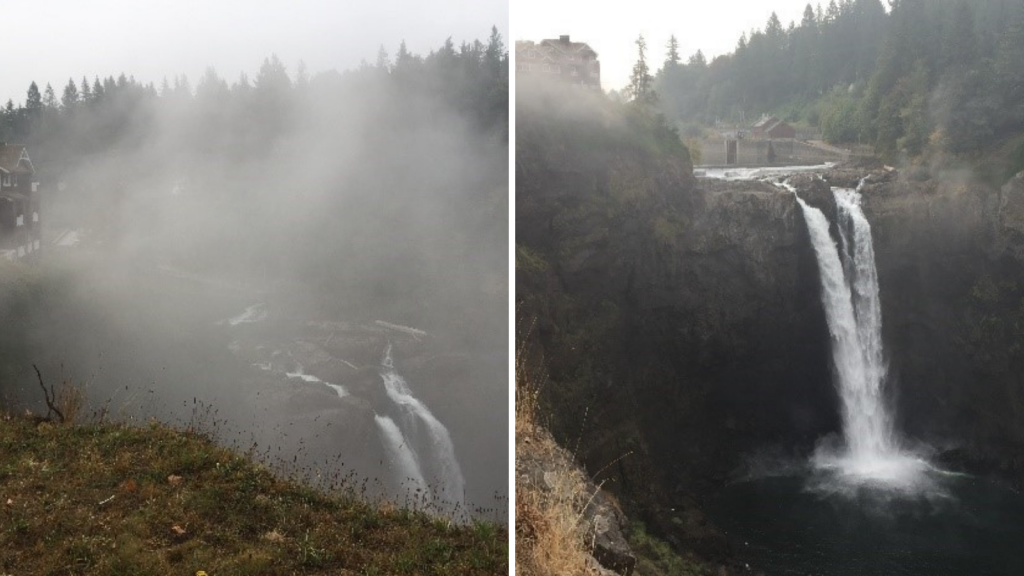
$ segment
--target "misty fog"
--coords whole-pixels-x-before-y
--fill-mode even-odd
[[[392,59],[382,47],[377,63],[344,72],[292,70],[270,55],[253,79],[222,80],[212,68],[201,79],[174,78],[163,86],[143,85],[129,77],[71,80],[58,104],[39,84],[40,99],[3,111],[5,139],[27,145],[41,186],[44,253],[38,263],[7,263],[3,319],[11,329],[2,341],[2,404],[45,411],[32,363],[50,384],[67,378],[87,386],[88,412],[126,421],[154,418],[197,428],[296,474],[330,485],[349,474],[350,486],[365,478],[369,495],[405,502],[419,482],[409,482],[402,446],[386,445],[391,421],[404,429],[406,444],[420,448],[419,473],[435,500],[462,500],[452,487],[443,488],[430,450],[444,451],[444,438],[430,418],[444,426],[464,481],[465,512],[504,520],[507,504],[508,230],[507,53],[496,31],[488,42],[447,43],[426,56],[411,55],[402,44]]]

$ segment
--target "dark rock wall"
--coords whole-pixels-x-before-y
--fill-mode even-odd
[[[689,497],[722,482],[745,455],[766,446],[806,453],[821,436],[839,431],[838,403],[831,382],[830,340],[820,298],[817,266],[800,209],[791,193],[766,184],[694,180],[687,152],[652,119],[606,103],[575,103],[571,114],[552,117],[544,106],[517,98],[516,291],[521,330],[530,332],[531,356],[548,376],[541,390],[555,436],[634,512],[668,539],[715,556],[722,542],[685,526],[683,519],[698,506]],[[877,170],[863,190],[865,211],[873,228],[893,397],[901,432],[938,449],[946,461],[1024,479],[1024,208],[1024,179],[1021,175],[997,191],[956,172],[904,179],[895,171]],[[793,180],[803,197],[835,220],[829,185],[855,186],[866,170],[837,170],[820,179],[806,175]]]
[[[797,203],[789,192],[760,183],[727,184],[710,180],[694,181],[686,151],[638,149],[610,138],[591,147],[588,155],[570,153],[554,141],[563,137],[520,112],[517,120],[516,291],[520,315],[531,328],[533,346],[549,377],[541,392],[553,416],[551,426],[560,443],[574,449],[589,471],[663,533],[673,534],[690,508],[684,495],[722,482],[743,453],[767,445],[808,445],[822,435],[838,430],[837,403],[830,382],[828,333],[820,303],[816,263]],[[677,537],[713,556],[721,551],[721,542],[686,529]]]

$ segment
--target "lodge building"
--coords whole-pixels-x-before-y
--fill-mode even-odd
[[[567,34],[555,39],[546,39],[536,43],[532,41],[519,41],[515,42],[516,71],[517,75],[530,76],[538,78],[548,78],[600,91],[600,63],[596,52],[588,44],[581,42],[572,42]]]
[[[24,146],[4,143],[0,143],[0,256],[12,260],[38,256],[41,249],[41,230],[39,214],[39,200],[38,183],[33,180],[35,170]]]

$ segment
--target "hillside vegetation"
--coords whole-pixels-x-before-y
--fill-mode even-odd
[[[206,573],[210,576],[267,574],[503,574],[508,572],[507,529],[487,522],[462,527],[444,519],[385,504],[375,505],[362,500],[355,485],[329,496],[275,474],[249,458],[220,447],[195,432],[176,430],[153,421],[147,426],[108,424],[64,425],[31,417],[6,415],[0,422],[0,571],[5,574],[38,574],[153,575]]]
[[[866,143],[887,161],[965,161],[973,165],[996,161],[999,166],[985,166],[994,183],[1001,183],[1024,167],[1024,9],[1022,2],[1010,0],[891,0],[886,8],[880,0],[833,0],[827,4],[807,5],[801,21],[785,24],[772,12],[763,30],[753,30],[740,36],[735,51],[708,61],[699,50],[684,63],[673,40],[654,83],[663,111],[673,120],[696,131],[717,121],[750,125],[760,114],[774,114],[807,131],[818,130],[830,143]]]

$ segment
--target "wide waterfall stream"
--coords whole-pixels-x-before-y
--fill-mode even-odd
[[[928,448],[900,438],[882,336],[882,317],[870,224],[862,209],[859,189],[832,188],[837,221],[832,225],[822,211],[797,198],[818,264],[821,298],[831,339],[833,377],[842,416],[842,436],[822,438],[809,458],[766,458],[751,454],[752,465],[707,502],[707,512],[731,539],[736,557],[753,572],[774,575],[971,575],[1024,574],[1024,556],[1019,547],[1024,538],[1024,496],[991,480],[947,472],[927,461]]]

